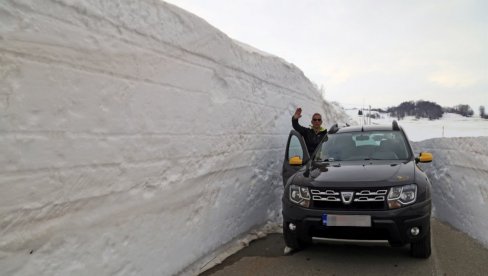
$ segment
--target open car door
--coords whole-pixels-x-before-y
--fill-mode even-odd
[[[288,139],[286,149],[284,162],[282,171],[283,185],[286,185],[287,180],[295,173],[307,163],[310,158],[304,141],[300,133],[294,130],[291,130]]]

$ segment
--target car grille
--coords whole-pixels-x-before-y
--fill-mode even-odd
[[[388,188],[383,188],[351,189],[311,188],[312,204],[311,208],[322,209],[345,210],[383,210],[387,209],[386,200],[388,192]],[[345,196],[340,195],[345,193]],[[348,197],[352,195],[352,198]]]

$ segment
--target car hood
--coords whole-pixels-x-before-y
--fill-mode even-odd
[[[331,187],[383,187],[397,185],[410,184],[414,182],[415,174],[415,162],[410,161],[405,163],[397,162],[368,162],[360,163],[356,162],[346,163],[348,162],[332,164],[325,169],[314,169],[309,173],[312,180],[311,184],[314,186]]]

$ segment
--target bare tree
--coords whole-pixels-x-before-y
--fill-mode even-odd
[[[433,102],[420,100],[416,102],[410,101],[401,103],[398,107],[392,107],[387,110],[391,115],[397,117],[399,120],[404,118],[406,116],[414,116],[417,118],[427,118],[433,120],[441,118],[444,112],[441,106]]]
[[[484,106],[480,106],[479,109],[480,113],[480,117],[486,119],[488,119],[488,114],[485,113],[485,108]]]

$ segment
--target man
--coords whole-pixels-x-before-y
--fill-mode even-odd
[[[327,130],[321,127],[322,123],[322,119],[320,114],[318,113],[313,114],[311,124],[311,128],[307,128],[302,126],[298,123],[298,120],[301,116],[302,109],[300,107],[296,109],[295,113],[292,118],[292,125],[294,129],[302,135],[306,144],[310,156],[313,153],[317,146],[325,135],[327,134]]]

